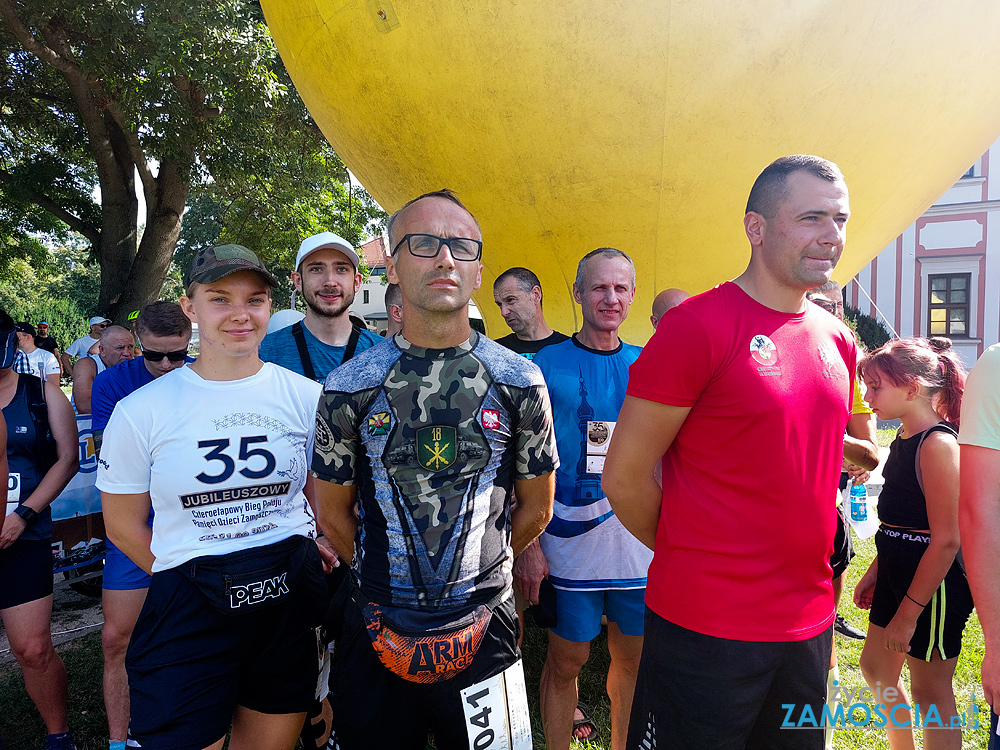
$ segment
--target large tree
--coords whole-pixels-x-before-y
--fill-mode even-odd
[[[6,259],[38,253],[38,234],[68,229],[86,238],[101,272],[99,311],[119,320],[159,294],[180,236],[183,215],[193,188],[212,198],[220,237],[241,241],[273,258],[286,253],[296,229],[305,230],[351,214],[354,234],[379,212],[367,197],[342,204],[349,191],[346,170],[318,131],[293,88],[275,50],[257,3],[244,0],[0,0],[0,232],[0,274]],[[140,232],[137,186],[146,201],[145,225]],[[277,226],[283,246],[274,247]],[[326,198],[308,198],[307,190]],[[311,213],[302,217],[303,201]]]

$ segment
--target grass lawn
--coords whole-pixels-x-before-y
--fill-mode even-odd
[[[101,674],[102,666],[100,634],[94,633],[60,648],[70,677],[70,722],[81,750],[104,750],[108,745],[101,693]],[[17,750],[40,747],[44,728],[24,690],[16,665],[0,666],[0,731],[9,750]],[[608,664],[606,640],[603,634],[593,644],[590,660],[580,676],[580,696],[589,705],[599,732],[589,741],[574,744],[579,748],[605,749],[610,741],[609,707],[604,685]],[[983,634],[974,614],[967,627],[955,679],[955,687],[960,711],[968,706],[970,693],[975,692],[982,704],[979,668],[983,653]],[[544,748],[538,708],[538,684],[546,649],[546,633],[529,623],[524,640],[524,660],[536,748]],[[867,628],[867,613],[855,608],[850,600],[854,586],[875,554],[873,540],[857,542],[858,555],[848,570],[841,613],[856,626]],[[884,731],[873,727],[837,730],[834,747],[840,750],[880,750],[888,748]],[[862,643],[837,638],[841,683],[850,690],[864,685],[858,665]],[[987,726],[964,731],[964,750],[986,750],[988,731]]]

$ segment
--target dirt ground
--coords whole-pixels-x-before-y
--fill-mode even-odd
[[[55,582],[53,602],[52,629],[53,639],[56,646],[90,633],[100,628],[103,623],[103,616],[100,597],[85,596],[71,589],[66,581],[60,575]],[[4,628],[0,623],[0,666],[14,661]]]

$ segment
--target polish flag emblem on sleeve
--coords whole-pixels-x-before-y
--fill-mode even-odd
[[[498,410],[483,409],[481,415],[482,426],[486,429],[498,429],[500,425],[499,414]]]

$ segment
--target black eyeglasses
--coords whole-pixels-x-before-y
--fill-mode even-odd
[[[405,243],[411,255],[423,258],[435,258],[443,246],[448,246],[453,259],[460,261],[477,261],[481,256],[483,242],[468,238],[444,238],[426,234],[406,234],[393,249],[392,255],[396,254],[400,247]]]
[[[160,362],[163,358],[167,358],[171,362],[179,362],[184,360],[188,353],[188,349],[179,350],[170,352],[160,352],[152,350],[142,349],[142,355],[144,359],[154,362]]]

